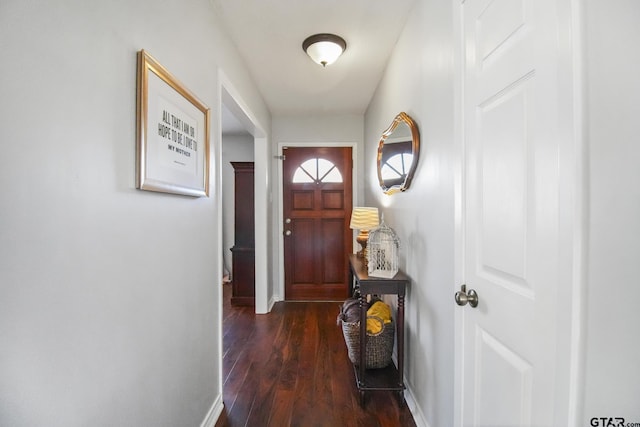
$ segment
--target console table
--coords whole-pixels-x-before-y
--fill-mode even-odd
[[[364,406],[365,392],[370,391],[390,390],[398,392],[400,399],[404,399],[403,365],[404,361],[404,306],[405,292],[409,279],[404,273],[399,272],[392,278],[370,277],[364,263],[364,259],[352,253],[349,257],[350,269],[350,294],[353,295],[354,290],[358,288],[360,295],[359,299],[360,311],[360,362],[358,366],[354,366],[357,384],[360,394],[360,404]],[[365,369],[366,329],[366,304],[368,295],[397,295],[396,333],[397,339],[397,370],[392,361],[386,368],[378,369]]]

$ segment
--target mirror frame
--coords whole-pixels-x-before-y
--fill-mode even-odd
[[[420,139],[418,127],[412,118],[404,112],[400,112],[394,119],[390,126],[384,131],[379,142],[377,157],[377,172],[380,186],[385,194],[391,195],[397,192],[402,192],[408,189],[413,178],[419,159]],[[412,148],[413,160],[408,172],[403,183],[399,185],[386,186],[382,177],[381,170],[382,166],[381,164],[384,144],[387,139],[401,123],[407,124],[410,129],[412,137]]]

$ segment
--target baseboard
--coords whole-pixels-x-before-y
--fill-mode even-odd
[[[224,406],[221,393],[215,400],[209,410],[205,418],[201,424],[201,427],[215,427],[215,425],[224,408]]]
[[[410,385],[407,381],[407,376],[406,371],[403,376],[405,385],[405,393],[404,391],[405,400],[417,426],[418,427],[430,427],[421,409],[414,398],[414,394]],[[392,360],[395,365],[398,366],[397,361],[397,351],[395,348],[392,356]]]
[[[273,308],[276,302],[282,301],[282,299],[280,296],[276,295],[275,295],[269,300],[268,305],[268,312],[270,312]]]
[[[413,392],[409,384],[408,385],[405,379],[405,385],[406,389],[404,395],[405,393],[405,400],[410,411],[413,417],[417,427],[430,427],[421,409],[416,402]]]

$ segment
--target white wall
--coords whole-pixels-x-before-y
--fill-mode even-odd
[[[0,113],[2,128],[0,167],[0,414],[0,425],[95,426],[199,426],[214,403],[220,404],[220,251],[221,247],[219,197],[220,158],[218,66],[225,71],[263,125],[269,126],[270,115],[230,41],[224,36],[208,0],[168,0],[160,3],[150,0],[100,2],[81,0],[54,1],[4,0],[0,3],[0,45],[3,56],[0,74]],[[212,150],[211,197],[194,198],[135,190],[135,95],[136,51],[145,48],[212,109]]]
[[[453,56],[452,3],[448,1],[417,1],[365,116],[365,204],[380,207],[385,216],[385,222],[397,232],[401,240],[400,265],[411,279],[406,302],[406,381],[415,401],[414,414],[419,425],[444,426],[453,424],[454,329],[453,325],[454,255],[454,195]],[[376,165],[376,152],[380,135],[391,123],[394,117],[403,110],[417,122],[421,137],[421,151],[416,175],[408,192],[385,196],[377,184]]]
[[[640,53],[640,4],[635,0],[614,0],[606,2],[587,0],[585,4],[587,103],[586,127],[589,150],[589,251],[587,265],[587,334],[584,409],[584,425],[589,425],[591,417],[624,417],[627,422],[640,422],[640,341],[636,330],[640,320],[640,287],[638,280],[640,273],[640,151],[638,120],[640,116]]]
[[[338,143],[356,143],[356,150],[360,153],[355,165],[358,172],[363,170],[362,146],[364,137],[364,116],[359,114],[340,114],[342,115],[286,116],[278,116],[273,118],[272,125],[272,135],[274,154],[277,155],[278,144],[285,143],[307,144]],[[362,200],[363,194],[363,186],[362,179],[358,179],[359,184],[356,197]],[[277,166],[273,170],[275,182],[280,179],[277,175]]]
[[[353,114],[343,114],[339,115],[289,116],[273,116],[272,125],[273,156],[279,155],[279,144],[307,144],[311,145],[334,144],[353,144],[355,156],[354,163],[354,183],[357,187],[354,196],[354,202],[357,203],[363,200],[363,139],[364,119],[363,115]],[[275,299],[284,299],[284,273],[282,263],[283,249],[281,216],[282,208],[281,194],[282,182],[282,166],[279,160],[273,160],[272,167],[273,197],[273,210],[280,213],[273,215],[272,234],[273,271],[278,272],[279,281],[274,288]],[[276,191],[279,187],[281,191]]]
[[[234,229],[235,223],[234,219],[235,205],[235,180],[234,169],[230,162],[235,162],[254,161],[254,139],[252,135],[246,134],[242,135],[223,135],[222,142],[222,188],[223,232],[223,252],[224,266],[227,272],[232,273],[232,255],[230,250],[234,245],[235,240]]]

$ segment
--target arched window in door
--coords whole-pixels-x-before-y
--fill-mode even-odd
[[[343,182],[342,175],[334,163],[322,158],[314,158],[305,161],[297,168],[293,176],[293,183],[339,183]]]

